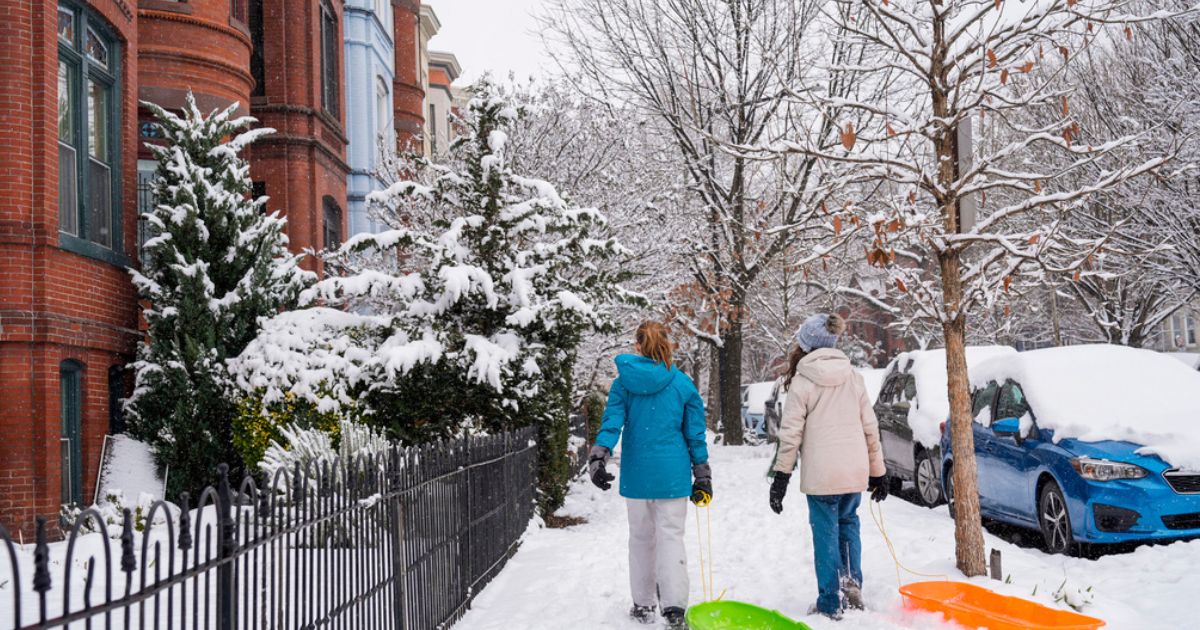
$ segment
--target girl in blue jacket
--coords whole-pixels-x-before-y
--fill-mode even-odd
[[[631,618],[643,623],[654,623],[657,603],[669,628],[685,628],[684,617],[688,594],[687,563],[683,538],[689,497],[698,505],[707,503],[712,497],[711,472],[708,463],[703,402],[692,380],[672,364],[672,345],[662,323],[643,322],[636,331],[635,355],[623,354],[615,358],[619,376],[613,381],[601,427],[589,457],[589,473],[594,484],[607,491],[614,477],[606,471],[606,463],[619,438],[623,441],[620,462],[620,494],[627,499],[630,534],[629,559],[632,600]]]

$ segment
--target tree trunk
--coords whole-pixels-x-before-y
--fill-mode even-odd
[[[720,349],[714,345],[709,350],[710,355],[707,390],[707,409],[706,418],[707,428],[715,433],[719,433],[720,405]]]
[[[971,577],[985,574],[986,569],[980,510],[969,384],[965,351],[965,315],[957,310],[961,300],[960,262],[957,251],[949,250],[939,256],[945,306],[949,316],[943,327],[946,354],[953,460],[952,480],[955,511],[956,566],[964,575]]]
[[[728,328],[722,334],[723,345],[720,350],[720,361],[719,388],[721,404],[720,409],[721,427],[725,443],[732,445],[744,445],[743,421],[741,415],[741,381],[742,323],[731,318]]]

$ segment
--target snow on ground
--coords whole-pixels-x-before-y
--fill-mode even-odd
[[[904,611],[897,589],[896,569],[883,538],[872,519],[866,501],[861,510],[866,612],[849,612],[840,623],[804,615],[817,596],[805,499],[794,482],[781,515],[772,514],[767,504],[768,483],[765,476],[772,448],[715,446],[711,449],[716,499],[711,508],[715,592],[728,598],[777,609],[818,629],[858,630],[889,628],[934,629],[953,628],[936,615]],[[575,482],[562,513],[586,517],[588,523],[565,529],[533,529],[501,574],[484,590],[455,630],[646,629],[628,619],[627,526],[624,503],[614,490],[604,493],[582,480]],[[985,532],[986,547],[1001,549],[1008,584],[977,577],[976,582],[988,588],[1060,608],[1055,593],[1065,593],[1076,601],[1093,600],[1082,611],[1105,620],[1109,628],[1150,630],[1195,627],[1194,600],[1200,589],[1195,567],[1200,565],[1200,541],[1138,548],[1135,552],[1089,560],[1047,555],[1035,549],[1018,547]],[[881,504],[884,524],[903,564],[916,571],[962,579],[954,569],[953,523],[944,506],[929,511],[892,496]],[[689,508],[687,536],[692,602],[702,600],[694,508]],[[903,575],[905,582],[941,578]]]
[[[149,496],[151,500],[160,500],[163,495],[163,480],[158,477],[152,451],[149,445],[121,434],[106,436],[109,443],[109,448],[103,463],[100,477],[98,497],[102,500],[108,492],[120,491],[126,497],[132,500],[139,499],[143,494]]]

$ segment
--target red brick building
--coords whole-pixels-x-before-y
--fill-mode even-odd
[[[91,502],[104,435],[121,430],[120,404],[131,380],[127,369],[138,340],[138,304],[127,270],[138,262],[138,207],[150,202],[147,191],[153,168],[142,145],[157,135],[138,105],[139,98],[177,109],[190,89],[204,110],[237,102],[279,133],[253,146],[249,158],[257,192],[271,196],[270,209],[285,211],[293,249],[321,248],[345,235],[347,180],[342,23],[343,0],[0,0],[0,147],[0,310],[0,491],[0,526],[26,530],[36,515],[54,516],[64,502]],[[419,67],[419,6],[407,0],[394,0],[399,67]],[[409,74],[397,81],[397,128],[419,129],[424,120],[420,77]]]

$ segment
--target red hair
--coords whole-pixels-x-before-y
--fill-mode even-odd
[[[635,339],[639,345],[641,354],[663,364],[669,368],[672,364],[672,344],[669,338],[666,327],[661,323],[654,321],[645,321],[637,329]]]

